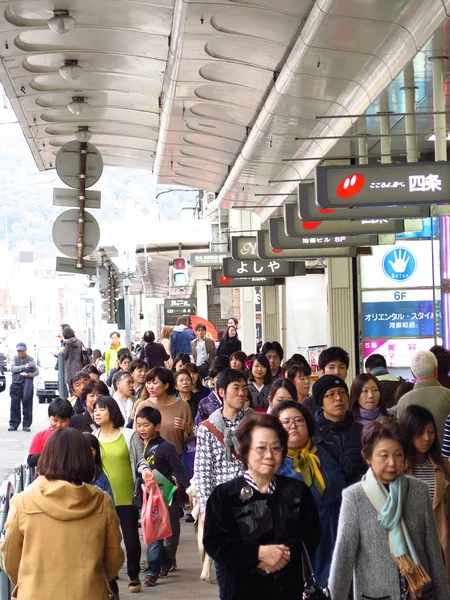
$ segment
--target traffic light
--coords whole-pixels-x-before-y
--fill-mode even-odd
[[[188,270],[186,260],[183,258],[178,258],[173,260],[173,284],[176,286],[187,286],[189,279],[188,274]]]

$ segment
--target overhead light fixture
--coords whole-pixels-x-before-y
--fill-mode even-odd
[[[89,106],[85,101],[83,96],[77,96],[72,98],[72,101],[68,105],[68,109],[75,115],[80,116],[85,114]]]
[[[437,139],[436,138],[435,132],[430,132],[426,137],[427,141],[433,142]],[[446,140],[450,140],[450,131],[447,131],[446,136]]]
[[[71,16],[68,10],[53,10],[54,16],[46,22],[50,29],[54,32],[58,34],[63,34],[68,32],[74,27],[76,22],[75,18]]]
[[[74,80],[80,77],[84,71],[83,67],[79,65],[77,60],[65,60],[63,65],[59,68],[59,72],[62,77],[67,80]]]
[[[88,126],[80,126],[79,125],[78,130],[75,134],[76,139],[81,142],[89,142],[93,135],[94,134],[90,131]]]

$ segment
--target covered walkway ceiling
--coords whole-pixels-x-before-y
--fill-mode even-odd
[[[133,0],[18,0],[1,3],[0,20],[1,80],[14,107],[39,169],[52,169],[59,146],[74,138],[79,126],[89,128],[106,164],[152,168],[160,183],[189,186],[216,192],[223,207],[255,208],[263,219],[274,209],[263,206],[281,203],[299,179],[306,178],[322,156],[356,154],[356,140],[336,142],[339,136],[356,131],[356,119],[329,119],[333,116],[376,112],[378,96],[388,85],[392,111],[404,111],[401,70],[415,57],[418,110],[430,110],[431,73],[428,40],[450,15],[450,0],[196,0]],[[46,26],[56,10],[67,10],[75,20],[74,28],[60,36]],[[77,61],[84,71],[78,79],[65,80],[58,69],[67,61]],[[431,115],[418,118],[419,146],[432,150],[423,136],[434,127]],[[73,97],[82,97],[88,105],[85,115],[73,115],[66,107]],[[402,119],[392,117],[391,126],[399,133],[404,132]],[[368,119],[368,131],[378,133],[378,119]],[[404,149],[404,140],[396,139],[393,150]],[[450,40],[445,52],[450,55]]]

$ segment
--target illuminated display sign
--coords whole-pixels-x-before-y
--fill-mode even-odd
[[[270,236],[268,231],[257,231],[257,245],[256,252],[260,259],[270,259],[274,257],[292,259],[313,259],[318,258],[318,253],[321,258],[356,257],[356,248],[348,248],[344,247],[338,248],[322,248],[319,253],[313,248],[303,249],[294,249],[274,250],[270,244]]]
[[[252,259],[236,260],[227,258],[223,260],[223,274],[227,277],[239,278],[240,277],[288,277],[296,275],[306,275],[305,262],[296,262],[281,260],[256,260]]]
[[[339,221],[353,219],[376,219],[380,218],[380,208],[364,207],[329,209],[320,208],[316,203],[315,183],[299,184],[297,191],[298,199],[298,216],[304,221]],[[415,205],[409,206],[391,206],[383,208],[382,217],[389,219],[420,219],[430,217],[431,210],[429,206]]]
[[[213,269],[211,272],[211,276],[212,286],[215,288],[228,288],[249,287],[282,285],[286,281],[282,278],[248,277],[250,278],[238,278],[226,277],[221,269]]]
[[[274,248],[285,250],[286,249],[299,249],[318,248],[317,257],[321,257],[320,248],[371,246],[375,246],[381,243],[395,243],[395,236],[391,235],[381,236],[366,234],[348,236],[344,235],[318,235],[312,232],[308,235],[301,237],[288,237],[284,230],[285,222],[283,218],[270,218],[269,223],[270,245]]]
[[[229,257],[229,253],[190,253],[190,263],[191,267],[205,267],[222,266],[222,259]]]
[[[313,233],[318,236],[368,234],[394,234],[403,233],[405,229],[403,220],[390,220],[382,218],[364,220],[325,222],[320,221],[314,222],[309,222],[303,221],[298,217],[297,204],[286,204],[284,208],[285,232],[289,237],[303,237]],[[417,226],[422,229],[422,224],[420,221]]]
[[[250,259],[248,258],[255,259],[260,258],[257,253],[257,242],[255,236],[233,236],[231,239],[231,257],[235,260]]]
[[[413,338],[409,339],[392,338],[388,339],[379,339],[367,341],[363,341],[363,348],[364,362],[372,353],[381,354],[386,359],[387,367],[410,367],[412,355],[419,350],[428,350],[435,343],[433,338]],[[441,343],[440,338],[437,343]]]
[[[419,163],[376,165],[340,166],[316,167],[316,202],[322,208],[328,209],[332,208],[361,206],[368,207],[417,204],[428,205],[448,202],[450,197],[450,162],[433,162],[429,163]]]

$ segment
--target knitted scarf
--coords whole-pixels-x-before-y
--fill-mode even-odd
[[[302,449],[298,450],[289,449],[287,455],[289,457],[293,459],[294,470],[301,474],[304,481],[308,486],[314,485],[314,486],[322,497],[325,490],[326,485],[320,469],[320,461],[316,454],[310,452],[311,444],[311,438],[308,438],[308,442]]]
[[[405,578],[414,599],[421,598],[423,587],[432,581],[422,566],[402,515],[403,506],[408,490],[407,478],[401,473],[389,486],[389,493],[384,486],[376,477],[371,467],[362,480],[363,489],[369,500],[378,513],[378,520],[385,529],[389,531],[389,543],[392,557],[401,574]]]

